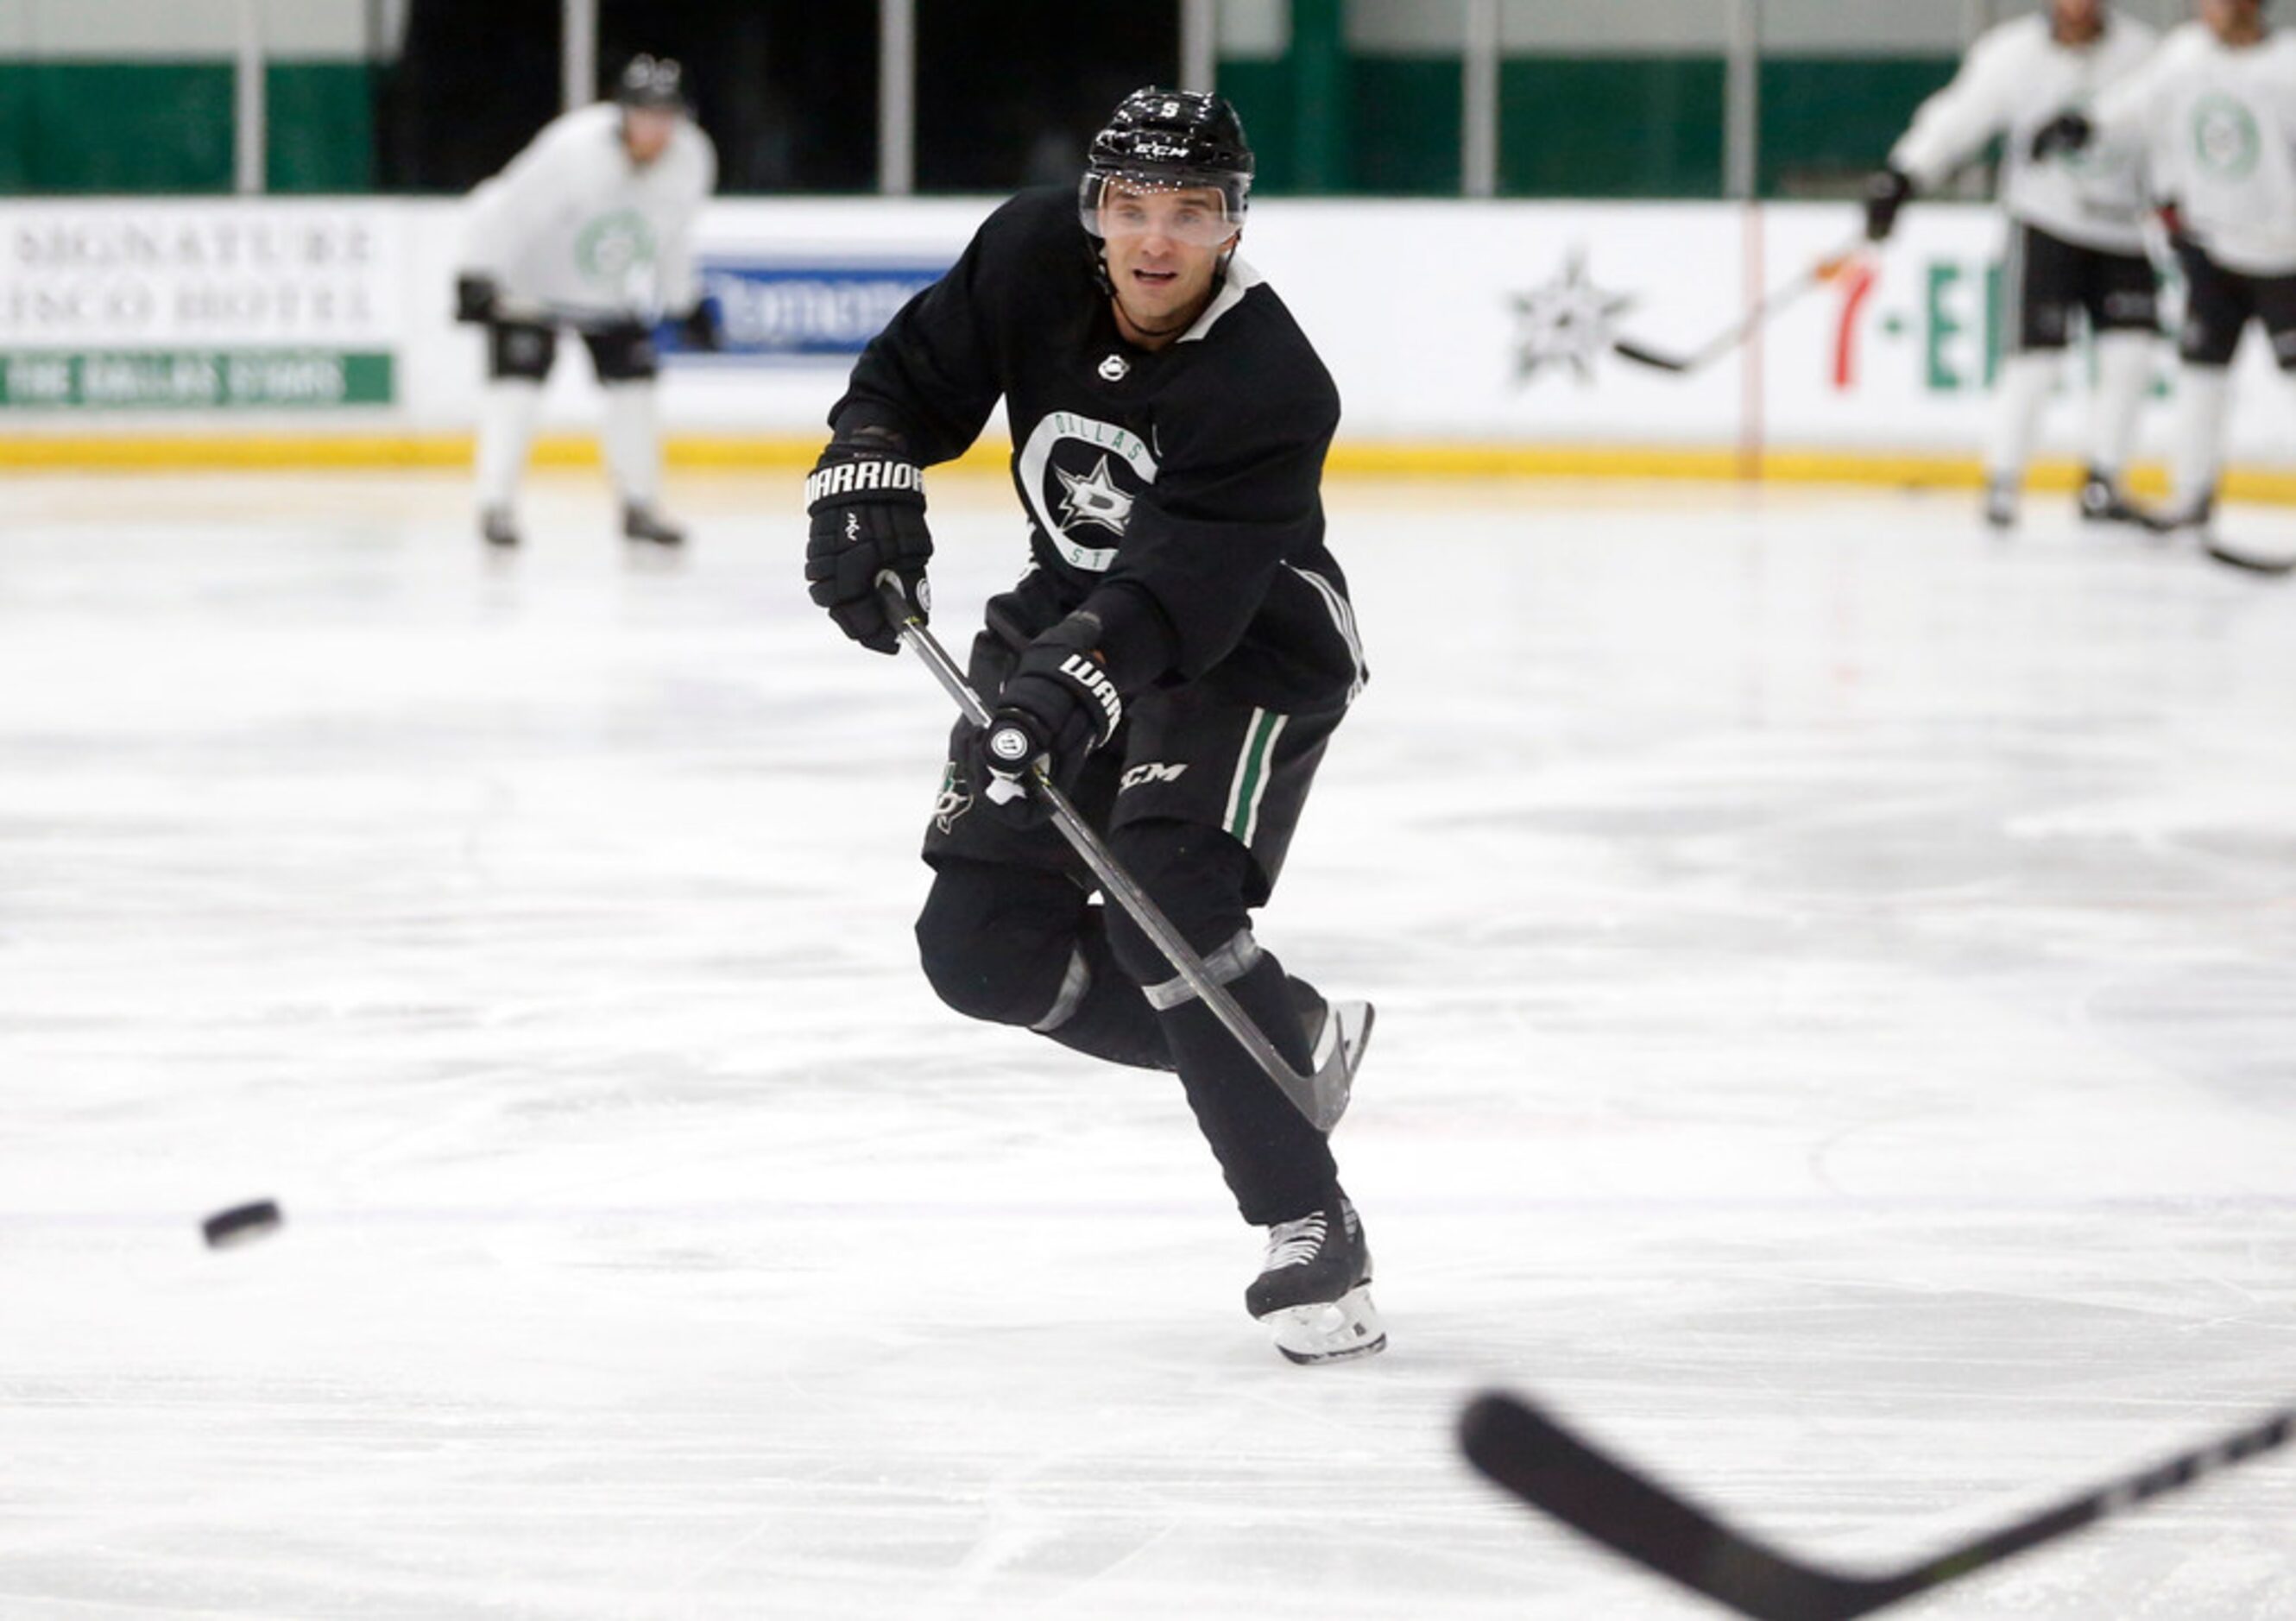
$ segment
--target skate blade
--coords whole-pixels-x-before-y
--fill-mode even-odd
[[[1382,1320],[1370,1297],[1367,1284],[1356,1288],[1340,1300],[1280,1308],[1259,1319],[1271,1329],[1277,1351],[1294,1363],[1313,1364],[1373,1355],[1386,1348],[1387,1338]]]

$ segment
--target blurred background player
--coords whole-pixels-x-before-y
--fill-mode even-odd
[[[1091,143],[1084,185],[1023,192],[988,219],[949,274],[906,306],[859,359],[808,487],[810,593],[849,637],[890,654],[899,643],[876,594],[881,577],[898,577],[920,612],[930,554],[921,468],[962,454],[1003,396],[1014,442],[1013,474],[1030,524],[1030,567],[1016,588],[990,600],[970,674],[994,713],[987,729],[960,724],[924,854],[936,876],[916,928],[924,972],[945,1001],[972,1017],[1024,1027],[1111,1062],[1175,1070],[1246,1222],[1267,1229],[1267,1257],[1245,1302],[1294,1362],[1376,1353],[1386,1339],[1369,1296],[1370,1253],[1326,1140],[1234,1039],[1122,909],[1089,904],[1093,882],[1022,781],[1041,762],[1293,1070],[1351,1069],[1370,1022],[1364,1004],[1329,1005],[1256,941],[1250,914],[1268,899],[1323,754],[1365,675],[1342,574],[1326,547],[1319,485],[1340,404],[1329,373],[1283,303],[1236,255],[1255,162],[1234,108],[1210,93],[1145,89],[1129,95]]]
[[[2186,285],[2186,308],[2179,336],[2178,411],[2172,453],[2172,494],[2154,527],[2205,535],[2212,519],[2229,406],[2229,367],[2250,319],[2262,322],[2283,373],[2296,373],[2296,36],[2271,31],[2265,22],[2266,0],[2200,0],[2198,19],[2174,30],[2143,71],[2099,99],[2090,114],[2070,113],[2050,125],[2034,143],[2040,150],[2084,151],[2100,143],[2146,136],[2153,144],[2160,196],[2170,201],[2171,238]]]
[[[457,319],[488,327],[489,375],[478,435],[477,476],[481,535],[496,547],[519,544],[514,502],[561,326],[580,333],[605,397],[603,443],[609,472],[621,502],[623,533],[631,539],[674,546],[685,536],[660,510],[660,447],[654,386],[659,366],[653,325],[665,310],[679,321],[682,342],[707,350],[719,346],[715,308],[703,296],[690,246],[693,226],[717,178],[714,145],[692,119],[677,61],[639,55],[622,72],[614,100],[575,110],[550,122],[505,168],[475,191],[457,294]]]
[[[2102,142],[2081,154],[2033,152],[2033,136],[2054,118],[2132,73],[2151,53],[2158,36],[2143,22],[2111,12],[2104,0],[2051,0],[2040,12],[2001,23],[1974,42],[1954,80],[1924,103],[1867,189],[1867,235],[1876,242],[1887,240],[1905,201],[1933,189],[1997,137],[2006,136],[2002,198],[2008,217],[2005,299],[2008,329],[1996,422],[1986,453],[1985,517],[1996,528],[2012,525],[2039,422],[2079,312],[2085,314],[2096,359],[2079,512],[2090,520],[2136,520],[2122,488],[2159,331],[2155,273],[2144,250],[2144,143],[2136,137]]]

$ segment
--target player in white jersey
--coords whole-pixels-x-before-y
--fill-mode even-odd
[[[2041,416],[2071,335],[2075,311],[2084,313],[2098,360],[2079,511],[2091,520],[2132,520],[2137,516],[2120,491],[2158,338],[2156,278],[2143,243],[2144,142],[2138,138],[2101,142],[2081,153],[2031,154],[2032,138],[2057,115],[2086,103],[2143,64],[2157,41],[2152,28],[2109,10],[2104,0],[2053,0],[2040,11],[1996,27],[1976,40],[1953,82],[1925,102],[1867,190],[1867,234],[1886,241],[1906,201],[1937,186],[1997,137],[2006,137],[2002,198],[2008,217],[2008,335],[1997,422],[1987,450],[1985,515],[1997,528],[2011,525]]]
[[[2062,117],[2040,134],[2038,148],[2079,150],[2138,134],[2152,140],[2159,195],[2171,204],[2172,238],[2187,286],[2186,312],[2179,334],[2179,414],[2173,456],[2171,503],[2156,527],[2204,532],[2212,514],[2229,401],[2229,365],[2250,319],[2264,324],[2283,373],[2296,375],[2296,35],[2267,29],[2265,0],[2200,0],[2200,19],[2174,30],[2143,71],[2099,99],[2088,115]]]
[[[503,170],[473,193],[455,318],[488,327],[489,376],[480,423],[477,480],[482,536],[493,546],[518,544],[513,501],[562,326],[578,332],[589,351],[606,399],[603,445],[629,539],[674,546],[685,536],[658,509],[660,457],[655,395],[655,323],[666,314],[678,320],[681,343],[706,350],[720,347],[716,308],[703,295],[690,247],[693,225],[717,179],[716,150],[691,117],[676,61],[638,55],[622,73],[615,100],[576,110],[554,120]]]

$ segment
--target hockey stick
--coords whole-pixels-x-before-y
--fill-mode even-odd
[[[2289,1409],[2137,1473],[2107,1483],[2038,1513],[1899,1570],[1859,1576],[1801,1561],[1730,1527],[1655,1481],[1587,1445],[1550,1418],[1513,1396],[1496,1391],[1481,1394],[1462,1412],[1460,1443],[1472,1463],[1506,1490],[1620,1554],[1758,1621],[1843,1621],[1923,1593],[2286,1444],[2296,1432],[2296,1409]]]
[[[2210,540],[2203,543],[2203,553],[2211,561],[2231,568],[2266,577],[2282,577],[2296,571],[2296,557],[2276,559],[2257,558],[2226,549],[2218,541]]]
[[[1114,901],[1127,912],[1192,991],[1310,1123],[1327,1134],[1343,1112],[1347,1100],[1344,1089],[1319,1099],[1314,1077],[1293,1071],[1267,1036],[1230,995],[1138,883],[1126,872],[1068,798],[1040,769],[1030,770],[1028,791],[1046,802],[1054,824]],[[968,720],[985,729],[992,723],[989,710],[894,580],[888,576],[879,581],[880,602],[904,643],[922,660]]]
[[[1770,319],[1813,289],[1838,276],[1857,257],[1866,243],[1863,233],[1836,252],[1816,260],[1794,279],[1765,295],[1745,315],[1689,356],[1673,356],[1628,339],[1615,339],[1611,347],[1621,358],[1675,373],[1696,373],[1739,347]]]

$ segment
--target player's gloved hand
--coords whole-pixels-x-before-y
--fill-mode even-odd
[[[500,296],[499,288],[492,277],[481,274],[463,273],[457,276],[455,288],[456,300],[455,320],[459,323],[485,323],[495,320]]]
[[[676,322],[676,329],[680,347],[695,352],[716,353],[725,348],[725,336],[719,307],[715,299],[704,297]]]
[[[1913,196],[1915,189],[1912,178],[1892,165],[1876,172],[1868,177],[1865,188],[1866,236],[1873,242],[1885,242],[1892,233],[1899,210]]]
[[[2191,240],[2179,201],[2170,198],[2158,204],[2154,211],[2171,250],[2181,253],[2190,246]]]
[[[2030,143],[2030,157],[2036,161],[2045,160],[2059,151],[2077,152],[2086,147],[2094,137],[2095,128],[2090,119],[2079,111],[2068,111],[2061,113],[2036,132]]]
[[[921,469],[898,450],[897,438],[882,430],[865,429],[833,438],[807,480],[808,509],[811,520],[806,567],[809,594],[851,639],[887,655],[899,651],[898,634],[878,598],[878,577],[890,571],[921,620],[930,610],[925,569],[933,547],[924,518],[925,503]]]
[[[1111,738],[1123,720],[1124,701],[1095,650],[1102,632],[1102,623],[1090,613],[1076,613],[1060,622],[1024,648],[993,705],[989,725],[968,740],[970,776],[980,785],[982,799],[1004,820],[1027,828],[1049,819],[1049,806],[1028,792],[1024,783],[1032,766],[1039,766],[1064,791],[1072,783],[1089,755]]]

